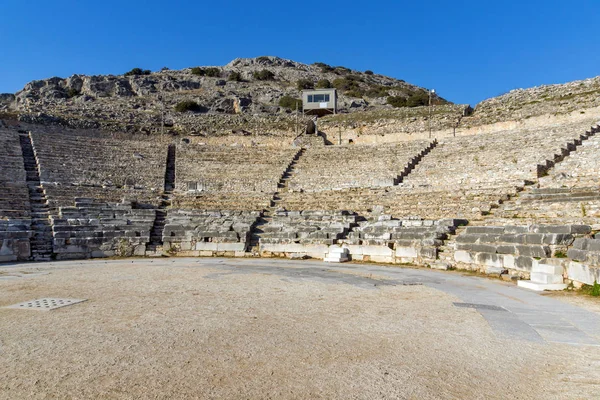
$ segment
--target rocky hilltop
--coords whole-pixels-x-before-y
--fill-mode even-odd
[[[482,125],[505,121],[520,120],[543,115],[552,114],[556,115],[571,113],[575,111],[600,107],[600,76],[592,78],[560,84],[546,85],[525,89],[516,89],[502,95],[482,101],[475,107],[475,111],[470,119],[464,121],[474,125]]]
[[[224,66],[187,68],[182,70],[145,71],[137,68],[122,75],[91,76],[75,75],[65,79],[56,77],[31,82],[14,95],[6,94],[0,96],[0,110],[18,112],[22,121],[37,123],[55,123],[81,128],[105,128],[132,131],[155,132],[161,129],[163,120],[170,131],[182,131],[204,135],[230,133],[234,130],[260,131],[260,133],[288,131],[294,128],[296,102],[300,97],[301,90],[316,87],[334,87],[338,89],[338,105],[340,112],[345,113],[377,109],[393,109],[387,103],[389,98],[415,106],[422,104],[427,97],[427,90],[406,82],[367,71],[361,72],[342,67],[334,67],[321,63],[309,65],[276,57],[237,58]],[[437,105],[449,102],[435,95],[433,100]]]
[[[238,58],[223,66],[195,67],[178,70],[164,69],[154,72],[136,68],[122,75],[87,76],[83,75],[32,81],[16,94],[0,94],[0,116],[17,117],[23,122],[59,125],[75,128],[105,129],[133,133],[177,133],[207,136],[242,135],[270,135],[293,134],[307,122],[296,116],[295,110],[302,88],[334,87],[338,89],[339,115],[323,118],[320,127],[331,130],[340,135],[347,131],[351,135],[401,133],[409,135],[429,130],[450,132],[509,121],[523,121],[542,115],[562,115],[600,107],[600,77],[561,84],[514,90],[506,94],[483,101],[473,109],[467,105],[455,105],[434,94],[432,114],[427,106],[428,90],[400,80],[366,71],[359,71],[317,63],[309,65],[272,56]]]

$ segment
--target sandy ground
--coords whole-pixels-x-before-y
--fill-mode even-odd
[[[42,297],[86,298],[84,303],[46,312],[0,308],[0,399],[61,399],[104,398],[127,399],[477,399],[600,399],[600,348],[507,340],[497,336],[477,310],[453,307],[454,297],[426,286],[385,283],[385,279],[340,272],[323,275],[326,268],[294,274],[297,263],[282,264],[293,273],[274,273],[246,268],[242,262],[217,259],[213,261],[181,260],[68,262],[0,269],[0,307]]]

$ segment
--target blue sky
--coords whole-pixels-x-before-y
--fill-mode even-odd
[[[237,57],[274,55],[307,63],[319,62],[389,75],[436,91],[452,102],[473,104],[516,88],[571,81],[600,75],[600,1],[512,0],[475,2],[458,0],[452,1],[311,1],[197,1],[130,1],[0,0],[0,92],[16,92],[31,80],[57,76],[66,77],[75,73],[92,74],[120,74],[134,67],[157,70],[164,66],[175,69],[199,65],[222,65]]]

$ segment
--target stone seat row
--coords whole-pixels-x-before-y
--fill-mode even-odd
[[[263,227],[259,242],[261,245],[270,244],[298,243],[305,244],[332,244],[345,237],[356,221],[356,214],[343,211],[335,211],[331,212],[321,211],[310,211],[308,210],[299,212],[280,210],[275,212],[270,223]]]
[[[58,259],[73,259],[97,257],[144,255],[155,217],[155,210],[141,209],[134,209],[131,203],[108,203],[92,199],[78,199],[77,205],[73,207],[61,207],[57,216],[51,216],[53,235],[53,251]]]
[[[156,197],[163,188],[166,162],[167,146],[158,146],[154,143],[134,140],[124,140],[107,137],[93,137],[75,132],[69,134],[57,133],[48,134],[38,131],[30,133],[40,168],[40,178],[45,188],[51,209],[55,211],[61,206],[72,206],[75,197],[91,197],[110,202],[117,202],[128,196],[139,196],[141,201],[157,204]],[[131,190],[136,186],[139,190]]]
[[[73,206],[78,198],[91,198],[102,202],[111,203],[116,203],[124,201],[133,201],[138,208],[147,208],[156,206],[160,203],[159,191],[140,190],[131,188],[124,188],[74,185],[54,185],[46,183],[43,187],[48,200],[49,210],[51,214],[57,215],[59,208]]]
[[[554,160],[556,155],[562,154],[565,148],[572,147],[575,140],[580,140],[586,125],[573,127],[568,125],[534,130],[520,130],[444,139],[437,146],[404,181],[404,184],[416,187],[425,187],[455,186],[468,187],[475,183],[484,183],[495,184],[500,180],[516,183],[536,180],[539,174],[539,165],[545,164],[547,160]]]
[[[454,247],[455,251],[454,256],[456,262],[469,265],[482,265],[488,269],[499,271],[507,269],[519,272],[529,273],[536,260],[559,256],[564,257],[569,247],[576,238],[588,235],[591,231],[591,227],[587,225],[547,225],[543,224],[525,225],[512,225],[506,224],[502,226],[469,226],[456,237]]]
[[[190,144],[178,146],[177,151],[176,173],[177,179],[176,188],[179,193],[186,193],[189,189],[189,184],[193,183],[196,188],[214,192],[275,192],[279,181],[283,173],[289,166],[298,149],[267,148],[263,147],[229,147],[211,146]]]
[[[315,191],[330,190],[338,188],[378,186],[392,186],[405,169],[432,144],[427,141],[415,141],[389,145],[369,145],[342,147],[337,146],[317,147],[310,147],[300,159],[295,169],[295,174],[290,180],[288,187],[292,190],[299,191]]]
[[[246,249],[252,227],[260,215],[259,211],[218,211],[170,209],[167,214],[163,237],[163,250],[169,253],[181,255],[211,255],[218,252],[242,252]]]

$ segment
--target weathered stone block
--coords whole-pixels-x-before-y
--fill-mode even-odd
[[[477,253],[475,257],[476,263],[481,265],[501,268],[504,267],[503,260],[503,256],[501,255],[489,253]]]
[[[458,262],[470,264],[474,262],[470,252],[462,250],[458,250],[454,252],[454,260]]]
[[[520,256],[535,257],[542,258],[549,257],[551,253],[549,246],[526,245],[516,245],[517,251]]]
[[[396,257],[409,258],[417,258],[418,256],[418,252],[416,248],[410,247],[396,247],[395,251],[395,255]]]
[[[567,277],[572,280],[586,284],[591,285],[595,282],[600,282],[600,267],[592,267],[588,265],[581,263],[572,261],[566,266],[567,273]]]

